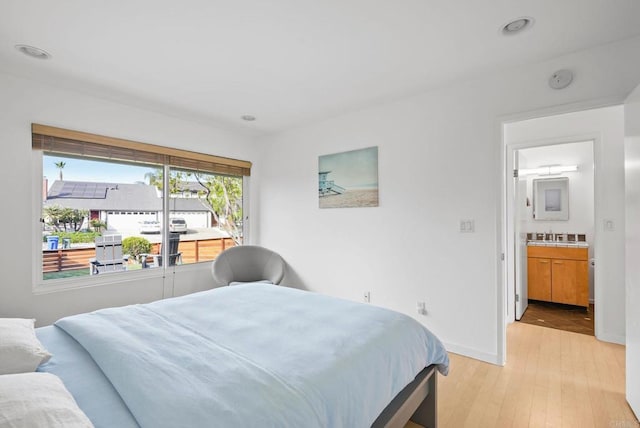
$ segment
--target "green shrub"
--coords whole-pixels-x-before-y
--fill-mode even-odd
[[[59,236],[59,244],[61,247],[63,239],[70,239],[71,243],[94,243],[97,236],[101,236],[101,234],[96,232],[53,232],[47,236]],[[47,242],[47,237],[43,235],[43,242]]]
[[[152,248],[152,244],[146,239],[141,237],[132,236],[122,239],[122,245],[123,253],[128,254],[137,259],[140,254],[146,254],[150,253]]]
[[[90,221],[90,224],[94,231],[99,232],[100,232],[107,227],[106,223],[102,221],[97,219],[94,219]]]

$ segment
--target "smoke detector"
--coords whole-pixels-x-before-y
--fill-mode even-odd
[[[554,89],[563,89],[570,85],[573,79],[573,73],[569,70],[563,69],[555,72],[551,75],[548,82],[550,87]]]

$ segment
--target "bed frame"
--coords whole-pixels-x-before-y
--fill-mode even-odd
[[[404,388],[382,412],[372,425],[372,428],[403,428],[409,420],[410,420],[426,428],[437,428],[437,370],[435,365],[431,365],[422,370],[411,383]]]

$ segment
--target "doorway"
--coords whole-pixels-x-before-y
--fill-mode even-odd
[[[590,291],[588,299],[595,304],[594,319],[594,331],[597,339],[617,343],[624,343],[624,313],[619,309],[624,306],[624,262],[624,172],[623,155],[624,115],[622,106],[613,106],[516,121],[506,121],[502,123],[505,160],[505,213],[504,230],[505,260],[504,319],[506,323],[511,323],[525,313],[529,297],[526,290],[516,289],[516,285],[524,283],[527,273],[528,233],[544,233],[542,240],[557,240],[557,234],[564,240],[568,235],[583,234],[588,244],[588,253],[585,261],[588,265]],[[532,169],[569,164],[558,156],[548,160],[539,159],[535,162],[534,150],[568,145],[576,143],[587,143],[591,145],[592,188],[593,202],[591,207],[569,208],[569,221],[550,220],[551,227],[542,227],[543,222],[533,220],[534,203],[532,189],[534,179],[550,179],[551,175],[528,177],[526,187],[521,176],[518,182],[513,176],[513,169]],[[568,225],[575,215],[586,210],[592,214],[588,228],[580,225],[568,228],[559,225]],[[569,198],[573,193],[577,175],[567,171],[565,176],[569,177]],[[531,224],[541,226],[527,231],[525,216],[531,216]],[[520,188],[525,197],[519,196],[516,187]],[[585,172],[585,166],[577,170]],[[516,201],[516,197],[521,199],[520,205]],[[514,212],[519,206],[522,212]]]
[[[585,334],[594,335],[594,277],[593,273],[594,225],[594,150],[593,140],[564,142],[541,145],[523,146],[514,150],[514,215],[515,255],[514,312],[515,320],[535,325]]]

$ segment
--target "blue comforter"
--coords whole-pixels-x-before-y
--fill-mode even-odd
[[[141,427],[368,427],[385,407],[425,366],[436,364],[444,375],[448,369],[448,357],[439,340],[412,318],[389,310],[289,288],[260,284],[246,284],[217,289],[147,304],[108,309],[61,319],[56,324],[77,340],[91,355],[123,399]]]

